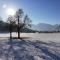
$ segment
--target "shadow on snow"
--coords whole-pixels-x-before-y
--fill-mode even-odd
[[[53,42],[49,41],[51,42],[45,43],[47,42],[37,41],[39,40],[32,41],[21,39],[19,40],[15,39],[11,40],[11,39],[7,42],[2,43],[4,44],[0,44],[0,58],[3,58],[3,60],[10,60],[8,59],[13,60],[38,60],[38,57],[43,59],[46,60],[60,60],[60,55],[59,50],[60,52],[60,46],[59,48],[60,44]]]

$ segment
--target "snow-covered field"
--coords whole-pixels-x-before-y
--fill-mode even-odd
[[[60,42],[60,33],[21,33],[21,37],[29,37],[30,40],[38,40],[47,42],[50,41],[56,42]],[[1,39],[5,38],[4,39],[7,37],[9,37],[9,33],[1,33],[0,36]],[[17,33],[12,33],[12,35],[13,37],[17,37]]]
[[[2,34],[1,32],[0,37],[0,60],[60,60],[60,33],[21,33],[21,35],[22,39],[12,39],[12,42],[8,40],[10,39],[7,37],[9,37],[9,33],[4,33]],[[15,37],[17,36],[17,33],[13,33],[12,36]]]

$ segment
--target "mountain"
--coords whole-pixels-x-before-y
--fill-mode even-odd
[[[39,31],[58,31],[59,30],[60,32],[60,25],[59,24],[53,25],[44,23],[40,23],[36,25],[33,24],[31,28],[31,29]]]
[[[60,31],[60,24],[56,24],[54,25],[55,31]]]

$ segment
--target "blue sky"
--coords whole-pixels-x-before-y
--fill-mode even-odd
[[[8,9],[10,7],[11,9],[11,7],[15,9],[22,8],[25,14],[29,14],[28,15],[32,21],[33,24],[43,23],[54,24],[60,24],[60,0],[0,0],[0,16],[3,17],[4,20],[6,20],[7,15],[5,11],[6,9],[2,7],[4,4],[7,6]]]

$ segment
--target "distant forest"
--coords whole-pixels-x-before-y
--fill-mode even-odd
[[[6,22],[4,22],[4,21],[0,19],[0,32],[3,32],[1,33],[5,32],[9,32],[10,28],[9,30],[10,24]],[[32,32],[35,33],[36,31],[31,29],[25,28],[24,28],[20,30],[22,31],[20,32],[32,33]],[[13,25],[15,26],[12,26],[13,30],[12,32],[17,32],[17,25]]]

